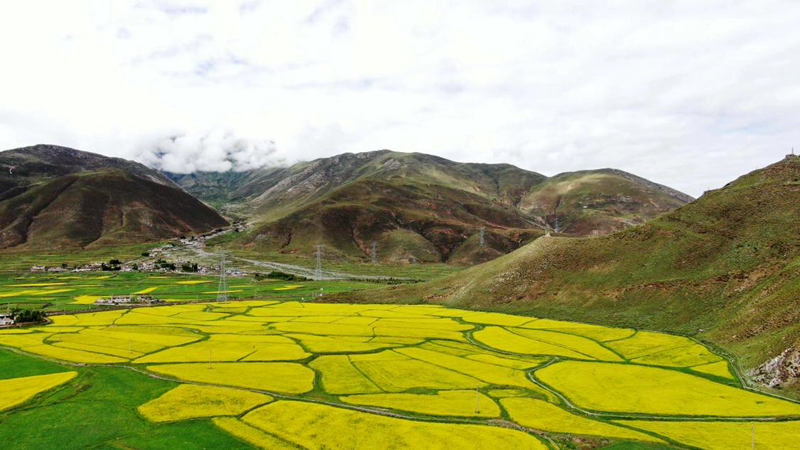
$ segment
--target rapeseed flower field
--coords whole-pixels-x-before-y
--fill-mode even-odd
[[[728,361],[696,341],[680,336],[496,313],[459,310],[432,305],[331,304],[273,300],[173,304],[51,316],[52,324],[0,331],[0,346],[72,369],[50,374],[0,379],[0,407],[13,415],[15,408],[40,398],[40,393],[82,381],[79,374],[86,366],[140,374],[171,383],[169,388],[154,392],[133,406],[137,418],[155,424],[205,423],[244,445],[269,448],[546,448],[577,438],[621,442],[708,448],[733,448],[751,444],[753,433],[764,449],[785,447],[800,435],[800,404],[744,389]]]

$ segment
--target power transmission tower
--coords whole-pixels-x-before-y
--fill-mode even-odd
[[[315,275],[315,279],[319,280],[322,279],[322,249],[323,245],[316,245],[316,260]]]
[[[372,264],[376,264],[378,263],[377,256],[377,242],[372,240],[371,245],[371,256]]]
[[[485,227],[481,227],[480,230],[479,240],[480,244],[481,247],[485,246]]]
[[[228,303],[228,288],[226,276],[226,257],[225,252],[220,252],[220,266],[219,283],[217,293],[217,301]]]

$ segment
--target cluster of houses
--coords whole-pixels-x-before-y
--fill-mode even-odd
[[[15,322],[13,316],[9,313],[0,313],[0,326],[9,326],[14,325]]]
[[[115,295],[110,297],[97,299],[94,303],[98,305],[148,305],[164,303],[164,301],[147,294],[134,294],[130,295]]]

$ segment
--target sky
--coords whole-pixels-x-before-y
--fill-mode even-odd
[[[583,1],[422,0],[325,1],[30,0],[0,2],[0,150],[46,142],[131,159],[168,171],[244,170],[267,165],[280,165],[343,153],[386,149],[434,154],[457,161],[507,163],[548,175],[575,170],[610,167],[625,170],[696,196],[783,157],[794,145],[800,150],[800,4],[797,0]]]

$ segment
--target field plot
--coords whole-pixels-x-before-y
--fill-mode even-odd
[[[731,373],[727,361],[691,339],[664,334],[502,314],[465,311],[430,305],[328,304],[297,301],[251,300],[222,303],[195,303],[53,316],[52,325],[0,331],[0,345],[23,352],[11,366],[21,368],[4,375],[0,364],[0,391],[3,383],[27,383],[28,388],[8,389],[9,417],[19,414],[17,406],[52,400],[53,395],[36,395],[62,383],[66,387],[83,379],[47,360],[79,365],[74,371],[101,368],[107,380],[128,373],[161,383],[159,388],[138,397],[134,386],[109,382],[128,390],[125,397],[136,398],[129,414],[154,427],[195,427],[219,440],[221,435],[241,445],[271,448],[518,448],[598,446],[611,442],[626,445],[668,445],[727,448],[740,447],[751,420],[779,420],[757,425],[764,447],[782,447],[796,437],[800,404],[744,390]],[[128,447],[152,447],[145,432],[126,442]],[[27,372],[19,358],[56,366]],[[203,289],[206,284],[193,277],[180,286]],[[161,278],[143,280],[143,290]],[[166,446],[168,432],[162,430],[160,445]],[[37,286],[23,289],[64,288],[60,286]],[[723,440],[713,441],[714,433],[726,434]]]
[[[139,407],[138,411],[149,420],[157,422],[175,421],[201,417],[232,416],[241,414],[257,406],[271,402],[273,398],[267,395],[237,389],[212,386],[203,386],[186,384],[169,391],[160,397]]]
[[[8,409],[18,405],[26,401],[36,395],[68,381],[76,376],[77,372],[64,372],[60,373],[50,374],[0,380],[0,411]]]

